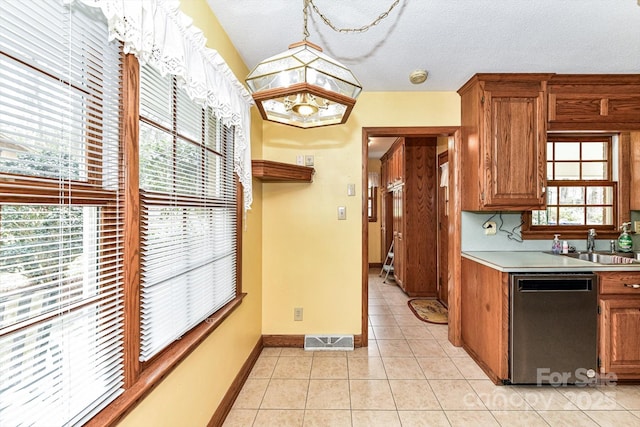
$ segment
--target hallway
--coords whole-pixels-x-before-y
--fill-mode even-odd
[[[322,426],[386,427],[401,426],[610,426],[620,427],[640,425],[640,386],[621,386],[605,388],[495,386],[462,348],[454,347],[447,341],[447,326],[424,323],[416,318],[407,306],[408,298],[392,281],[386,285],[373,269],[369,277],[369,346],[349,352],[337,351],[306,352],[302,349],[284,348],[264,348],[225,422],[224,426]]]

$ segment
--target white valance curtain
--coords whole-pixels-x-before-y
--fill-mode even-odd
[[[234,168],[243,187],[245,211],[251,208],[252,196],[250,138],[250,108],[254,103],[250,94],[235,76],[218,52],[205,47],[206,39],[201,30],[192,24],[192,19],[180,11],[180,2],[175,0],[65,0],[68,4],[76,1],[91,7],[100,9],[108,22],[110,39],[116,39],[124,42],[124,51],[135,55],[142,65],[149,64],[162,73],[174,75],[192,99],[199,104],[213,109],[215,115],[227,126],[235,126],[235,145]]]

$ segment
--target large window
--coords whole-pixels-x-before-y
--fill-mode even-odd
[[[79,1],[54,0],[21,2],[0,0],[0,307],[0,425],[81,425],[91,418],[95,425],[111,424],[181,360],[239,304],[238,263],[238,194],[234,166],[234,127],[192,101],[171,76],[163,76],[147,66],[141,67],[133,56],[123,56],[120,42],[111,42],[107,24],[98,11]]]
[[[547,205],[545,210],[531,211],[528,231],[547,231],[551,233],[565,233],[580,232],[584,234],[589,227],[602,231],[614,231],[617,227],[618,193],[618,184],[614,178],[616,172],[613,157],[613,137],[599,134],[575,135],[552,134],[548,136],[547,149]]]
[[[141,68],[140,115],[140,188],[142,233],[142,338],[140,360],[146,361],[236,296],[236,214],[237,204],[236,183],[233,172],[233,129],[222,124],[210,111],[195,104],[170,76],[162,76],[156,71],[147,66]]]
[[[123,384],[122,229],[122,204],[119,190],[120,50],[118,44],[108,43],[107,25],[77,5],[70,8],[57,1],[31,3],[3,1],[0,21],[0,425],[61,425],[81,423],[121,393]]]

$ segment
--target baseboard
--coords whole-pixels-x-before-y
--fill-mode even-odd
[[[378,268],[376,269],[381,269],[382,267],[382,263],[378,262],[379,263],[369,263],[368,265],[369,269]]]
[[[283,347],[304,348],[304,335],[263,335],[262,339],[264,347]]]
[[[215,412],[206,427],[218,427],[222,426],[235,401],[246,381],[264,346],[263,339],[262,336],[256,344],[224,396]]]

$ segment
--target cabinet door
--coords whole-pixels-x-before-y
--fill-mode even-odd
[[[389,169],[388,159],[385,155],[381,160],[380,184],[380,189],[386,190],[388,186],[388,167]]]
[[[600,130],[604,129],[627,130],[635,130],[640,129],[640,75],[554,75],[551,79],[548,86],[548,116],[550,129],[567,130]]]
[[[616,374],[619,379],[640,379],[640,298],[628,297],[609,297],[600,299],[600,316],[599,320],[600,338],[599,354],[601,367],[601,373],[609,373]]]
[[[381,228],[381,251],[383,258],[386,256],[393,240],[393,193],[385,190],[381,192],[381,216],[380,220]]]
[[[405,144],[400,144],[397,149],[396,152],[397,170],[397,174],[396,178],[397,182],[405,182],[405,158],[404,160],[405,152]]]
[[[404,289],[405,269],[405,253],[404,238],[403,234],[404,230],[403,217],[403,189],[401,185],[393,190],[393,205],[394,243],[394,272],[397,283]]]
[[[481,165],[484,172],[484,190],[481,196],[485,208],[538,209],[545,205],[544,195],[546,160],[546,129],[544,91],[535,92],[531,91],[520,94],[505,88],[484,91],[484,120],[485,126]]]

